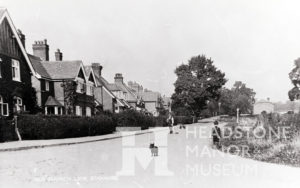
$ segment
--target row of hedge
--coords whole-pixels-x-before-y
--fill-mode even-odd
[[[131,110],[116,114],[101,114],[96,116],[90,117],[66,116],[57,116],[35,115],[18,115],[18,129],[22,139],[26,140],[49,139],[54,139],[71,138],[89,136],[103,135],[113,133],[116,129],[116,127],[141,127],[142,130],[147,129],[150,127],[160,127],[167,126],[167,121],[166,123],[167,116],[162,116],[156,117],[150,116]],[[14,126],[7,126],[7,121],[3,120],[0,124],[0,142],[13,140],[17,139],[11,135],[15,135]],[[175,119],[175,124],[189,124],[193,123],[193,117],[177,116]]]
[[[12,125],[11,121],[6,121],[8,120],[2,119],[0,116],[0,142],[11,141],[13,141],[17,140],[17,135],[15,133],[15,129],[14,125]]]

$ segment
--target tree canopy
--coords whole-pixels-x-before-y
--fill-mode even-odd
[[[199,115],[201,111],[207,107],[208,102],[214,100],[218,100],[221,93],[221,89],[226,82],[225,74],[219,70],[215,67],[212,60],[207,58],[203,55],[199,55],[191,58],[188,62],[188,64],[183,64],[176,68],[175,73],[177,75],[177,79],[175,83],[175,92],[172,96],[172,110],[176,113],[180,115],[182,114]]]
[[[294,67],[290,73],[289,72],[289,77],[291,81],[294,86],[295,87],[291,89],[288,93],[289,99],[292,101],[299,99],[300,99],[300,92],[299,88],[300,84],[300,59],[299,57],[296,61],[295,59],[295,69]]]
[[[252,113],[253,107],[253,105],[255,101],[255,98],[254,100],[256,94],[253,89],[246,87],[246,84],[245,84],[240,81],[236,81],[232,88],[231,89],[223,88],[221,94],[220,100],[219,101],[221,105],[223,113],[232,115],[236,113],[237,108],[241,109],[240,110],[240,113]]]

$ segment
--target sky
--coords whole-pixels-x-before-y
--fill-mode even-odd
[[[108,81],[113,82],[115,73],[122,73],[126,82],[131,80],[140,83],[146,88],[160,92],[165,95],[170,96],[174,91],[174,82],[176,81],[175,68],[183,63],[187,63],[192,56],[203,54],[212,59],[217,67],[225,73],[228,80],[226,87],[231,87],[235,81],[242,81],[249,87],[255,89],[257,99],[271,98],[272,101],[284,101],[288,100],[287,92],[293,87],[287,75],[294,66],[294,60],[300,57],[300,1],[282,0],[146,0],[0,0],[0,7],[6,7],[10,14],[16,27],[22,30],[26,37],[26,50],[32,54],[32,45],[35,40],[47,39],[50,46],[50,59],[54,60],[54,51],[58,48],[63,52],[64,60],[82,60],[87,65],[93,62],[100,62],[103,66],[103,75]]]

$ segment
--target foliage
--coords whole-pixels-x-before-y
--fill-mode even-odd
[[[299,88],[300,84],[300,58],[299,58],[294,62],[295,64],[295,69],[294,67],[290,73],[289,72],[289,77],[291,81],[294,86],[295,87],[291,89],[288,93],[289,99],[292,101],[299,99],[300,99],[300,92]]]
[[[219,101],[221,105],[221,110],[223,114],[227,114],[232,115],[236,114],[236,111],[238,107],[240,113],[248,114],[252,113],[253,108],[254,98],[256,93],[250,88],[246,87],[246,84],[243,83],[237,80],[231,89],[229,89],[223,88],[221,92],[221,96]]]
[[[53,139],[70,138],[79,137],[100,135],[112,133],[115,129],[115,125],[113,120],[111,117],[103,115],[92,117],[87,117],[65,116],[56,116],[34,115],[19,115],[18,128],[21,135],[22,139],[28,139],[32,140],[37,139]]]
[[[5,119],[0,117],[0,142],[11,141],[16,141],[17,139],[17,137],[15,133],[15,128],[12,124],[11,121]]]
[[[64,89],[64,98],[65,104],[66,114],[74,115],[74,105],[76,98],[76,89],[77,85],[76,82],[69,80],[71,81],[64,81],[64,84],[63,82],[62,86]]]
[[[228,152],[261,161],[283,164],[295,166],[300,167],[300,157],[299,159],[300,151],[300,114],[285,114],[280,116],[279,114],[268,114],[264,113],[257,119],[260,123],[255,125],[249,129],[242,129],[243,137],[238,139],[234,139],[234,137],[225,138],[221,139],[221,143],[223,151],[228,151],[223,148],[227,148],[234,145],[233,149],[239,148],[240,149],[248,147],[246,155],[242,152],[237,153],[233,150],[229,150]],[[270,129],[276,130],[287,125],[290,129],[283,135],[287,138],[282,138],[278,139],[276,136],[268,134]],[[263,126],[267,133],[265,138],[258,138],[253,135],[253,130],[258,126]],[[233,129],[238,125],[232,122],[226,125],[226,127],[230,127]],[[254,117],[248,117],[252,119]]]
[[[117,122],[117,126],[122,127],[141,127],[141,129],[146,129],[150,127],[155,127],[155,118],[152,116],[145,115],[134,110],[127,110],[117,114],[115,114]]]
[[[175,83],[175,92],[172,96],[172,109],[177,115],[181,115],[182,109],[186,109],[189,115],[194,115],[198,116],[202,110],[206,108],[207,101],[214,100],[218,100],[222,86],[226,83],[225,74],[223,73],[215,67],[212,60],[207,58],[203,55],[199,55],[191,58],[187,64],[183,64],[176,68],[175,72],[177,76],[177,79]],[[186,115],[186,112],[183,113]]]

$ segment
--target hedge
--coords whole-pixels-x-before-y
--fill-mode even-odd
[[[39,139],[50,139],[71,138],[78,137],[91,136],[102,135],[111,133],[115,131],[115,124],[112,117],[107,116],[103,115],[99,115],[94,117],[87,117],[65,116],[56,116],[34,115],[20,115],[18,122],[18,128],[21,135],[22,139],[32,139],[30,140]]]
[[[17,139],[16,133],[15,132],[15,128],[11,123],[11,121],[6,120],[0,117],[0,142],[11,141],[16,141]]]
[[[114,115],[117,123],[118,128],[119,127],[141,127],[142,130],[147,129],[150,127],[155,127],[156,123],[156,121],[154,117],[152,116],[145,115],[136,111],[132,110],[129,110],[125,111],[121,112],[123,113],[116,114]]]
[[[156,117],[143,114],[133,110],[128,110],[118,114],[111,114],[107,113],[98,115],[91,117],[65,116],[48,116],[39,114],[37,115],[33,115],[23,114],[18,116],[18,129],[22,139],[27,140],[54,139],[72,138],[79,137],[102,135],[113,133],[116,129],[116,127],[141,127],[142,130],[147,129],[150,127],[160,127],[167,126],[167,121],[166,123],[167,116],[162,116]],[[9,121],[0,119],[0,142],[7,141],[17,140],[16,134],[13,126],[7,123]],[[175,124],[188,124],[193,123],[193,118],[184,116],[175,116]]]

